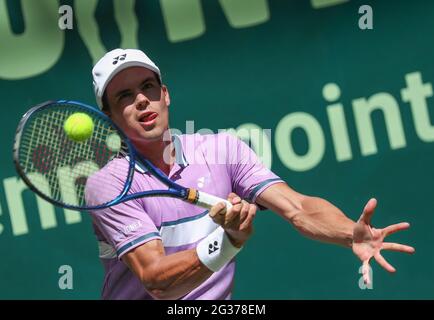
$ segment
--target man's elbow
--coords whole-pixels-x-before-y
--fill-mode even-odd
[[[165,289],[151,288],[146,288],[146,285],[145,287],[146,289],[149,294],[156,300],[175,300],[178,298],[173,296]]]
[[[144,277],[143,272],[141,276],[140,275],[140,280],[143,285],[145,289],[154,299],[159,300],[175,300],[181,297],[174,292],[174,288],[170,287],[170,285],[155,271],[152,275],[148,272]]]

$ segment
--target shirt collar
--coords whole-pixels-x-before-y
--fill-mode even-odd
[[[182,147],[182,143],[179,136],[177,135],[172,135],[172,143],[174,144],[175,152],[175,163],[177,163],[180,167],[184,168],[189,165],[189,164],[186,158]],[[141,173],[146,173],[148,170],[138,161],[136,161],[135,166],[135,170],[136,170]],[[126,155],[126,159],[129,161],[130,156]]]

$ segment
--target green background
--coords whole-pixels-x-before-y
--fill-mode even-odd
[[[255,234],[239,255],[233,297],[237,299],[434,299],[434,260],[432,246],[434,242],[433,141],[424,141],[418,137],[409,105],[401,100],[400,90],[405,87],[405,74],[420,72],[424,83],[434,82],[434,1],[352,1],[321,7],[316,6],[322,1],[265,1],[270,16],[256,25],[236,27],[230,24],[220,2],[215,0],[189,1],[184,3],[201,3],[204,27],[201,33],[186,39],[170,38],[162,4],[169,6],[171,1],[125,1],[133,4],[138,25],[137,46],[146,52],[159,66],[171,95],[171,126],[185,132],[185,120],[195,120],[195,128],[235,128],[244,123],[253,123],[265,129],[271,129],[272,169],[299,192],[326,198],[356,221],[369,197],[377,197],[379,204],[372,223],[378,228],[406,220],[413,226],[408,230],[391,236],[389,240],[413,245],[417,250],[414,256],[384,251],[384,256],[398,271],[392,276],[373,262],[374,284],[373,290],[361,290],[358,285],[360,263],[350,250],[305,239],[273,212],[267,211],[257,214]],[[91,82],[92,55],[79,32],[75,16],[73,29],[62,31],[64,41],[58,60],[42,73],[18,79],[8,79],[0,75],[2,156],[0,164],[0,299],[99,299],[103,274],[89,217],[83,214],[81,223],[67,224],[62,209],[56,209],[57,227],[42,230],[34,196],[29,190],[22,192],[29,231],[15,236],[11,226],[12,213],[6,195],[6,180],[17,176],[13,168],[11,150],[16,126],[22,114],[32,105],[50,99],[72,99],[95,105]],[[325,152],[321,161],[310,170],[297,171],[285,166],[276,152],[275,130],[282,117],[295,112],[307,112],[320,123],[325,139]],[[353,99],[371,96],[380,92],[390,93],[398,102],[406,140],[405,148],[391,149],[382,112],[372,113],[378,152],[368,156],[361,153],[352,106]],[[336,161],[326,108],[329,103],[321,96],[324,85],[332,82],[339,86],[352,149],[352,158],[346,161]],[[43,43],[44,33],[29,46],[20,49],[5,37],[5,21],[0,20],[0,68],[17,68],[32,60]],[[116,22],[113,1],[97,1],[95,17],[104,50],[122,46],[122,34]],[[26,20],[22,13],[22,1],[0,1],[0,11],[7,7],[13,32],[18,35],[26,30]],[[310,146],[303,130],[297,128],[288,139],[298,154],[305,154]],[[373,10],[373,30],[359,30],[359,6],[369,4]],[[60,265],[70,265],[73,269],[73,290],[62,290],[58,287]],[[78,1],[40,1],[39,12],[68,3],[75,11]],[[249,6],[241,0],[232,11],[242,17],[249,14]],[[177,33],[188,27],[193,19],[178,19]],[[427,99],[430,123],[434,122],[434,103],[432,97]],[[59,28],[48,19],[41,22],[43,31]],[[193,14],[184,7],[186,16]]]

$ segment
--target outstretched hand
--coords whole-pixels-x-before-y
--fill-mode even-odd
[[[371,219],[377,204],[376,199],[370,199],[366,205],[360,217],[353,230],[353,242],[352,249],[354,253],[363,263],[362,268],[363,279],[366,284],[370,284],[371,278],[369,273],[370,271],[369,262],[372,257],[386,270],[390,272],[396,272],[395,268],[387,262],[380,252],[382,250],[389,250],[407,253],[414,253],[415,251],[414,247],[396,243],[384,242],[384,238],[396,232],[407,229],[411,226],[406,222],[391,225],[381,229],[376,229],[371,226]]]

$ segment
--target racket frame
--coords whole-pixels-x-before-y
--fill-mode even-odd
[[[61,207],[74,210],[95,210],[102,209],[127,201],[139,198],[148,197],[170,197],[177,198],[196,205],[209,209],[218,202],[225,202],[228,208],[232,207],[231,203],[226,200],[192,188],[187,188],[177,184],[169,179],[160,169],[156,167],[148,160],[140,155],[136,150],[129,139],[124,133],[107,115],[93,107],[77,101],[69,100],[50,100],[34,106],[24,114],[20,121],[16,131],[13,150],[13,160],[17,172],[30,189],[45,200]],[[87,206],[69,205],[51,198],[36,188],[22,169],[19,160],[20,144],[22,134],[29,120],[35,112],[39,112],[51,106],[53,104],[68,104],[76,106],[94,114],[111,124],[117,131],[128,148],[129,163],[127,179],[123,189],[119,196],[112,200],[103,204],[95,206]],[[168,187],[168,190],[149,190],[128,195],[127,194],[131,187],[135,170],[136,161],[143,165],[151,174]]]

